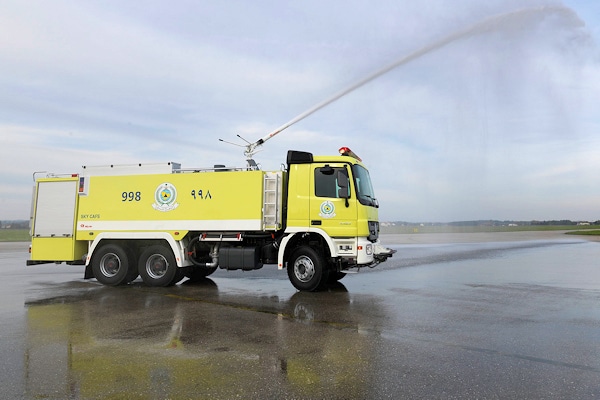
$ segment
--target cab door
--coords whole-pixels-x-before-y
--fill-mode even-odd
[[[351,169],[346,163],[319,163],[311,165],[313,169],[310,180],[310,228],[320,228],[327,232],[330,237],[357,237],[357,200],[352,186]]]

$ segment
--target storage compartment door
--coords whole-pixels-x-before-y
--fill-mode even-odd
[[[74,226],[75,210],[77,191],[77,180],[69,180],[67,181],[46,181],[38,182],[38,186],[33,234],[34,237],[72,237],[74,233]]]

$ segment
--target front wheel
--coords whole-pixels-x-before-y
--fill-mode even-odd
[[[336,271],[334,270],[329,272],[328,283],[335,283],[337,282],[346,276],[346,274],[340,271]]]
[[[174,285],[183,278],[183,274],[179,270],[176,263],[175,258],[171,249],[163,245],[152,245],[145,250],[140,256],[138,266],[138,272],[145,284],[151,286],[162,287]]]
[[[326,283],[328,279],[329,270],[327,268],[326,263],[321,254],[310,247],[306,246],[301,246],[293,252],[287,267],[288,276],[293,286],[299,290],[304,291],[314,291],[318,289]]]

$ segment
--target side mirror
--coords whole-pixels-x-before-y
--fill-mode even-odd
[[[349,179],[347,174],[345,170],[338,170],[336,174],[337,183],[338,189],[338,198],[342,198],[347,199],[350,197],[349,192]]]

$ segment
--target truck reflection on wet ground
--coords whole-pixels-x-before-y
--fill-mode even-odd
[[[322,397],[342,398],[367,396],[367,380],[372,351],[372,343],[368,336],[359,333],[359,325],[376,304],[353,300],[339,283],[332,291],[313,294],[297,293],[287,299],[221,293],[213,280],[159,290],[135,284],[131,287],[104,287],[84,288],[77,282],[54,287],[50,292],[62,294],[27,302],[27,358],[28,394],[33,397],[77,394],[83,398],[128,395],[149,396],[155,388],[156,378],[161,381],[162,392],[169,398],[193,397],[199,393],[207,397],[228,398],[232,396],[259,397],[267,396]],[[39,369],[51,361],[70,367],[61,372],[64,386],[50,385],[51,393],[46,384],[55,371]]]

